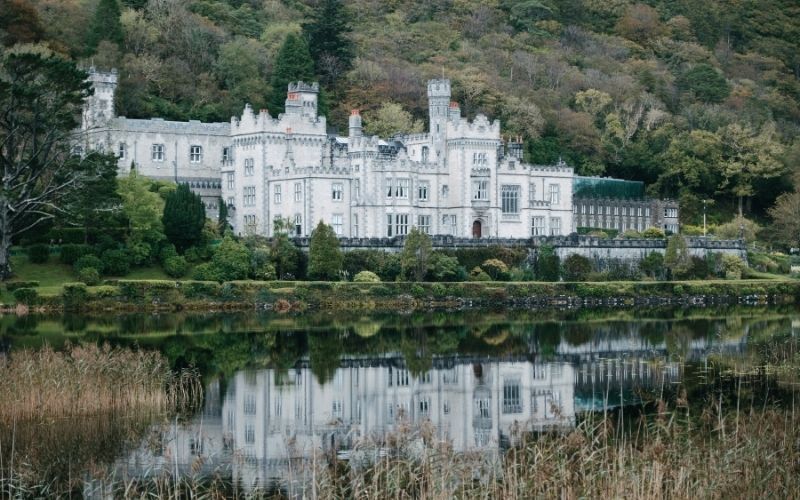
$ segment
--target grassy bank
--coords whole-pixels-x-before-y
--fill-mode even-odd
[[[561,282],[557,283],[525,282],[387,283],[254,281],[218,282],[159,280],[110,280],[105,285],[89,287],[81,283],[66,283],[57,294],[39,294],[36,287],[23,302],[30,307],[55,311],[62,310],[85,311],[115,310],[124,311],[226,310],[271,309],[280,312],[314,310],[360,311],[450,309],[462,309],[492,307],[523,308],[586,306],[601,307],[628,307],[658,305],[703,305],[747,303],[791,304],[800,302],[800,280],[724,280],[669,282]]]

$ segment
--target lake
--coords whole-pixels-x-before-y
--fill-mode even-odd
[[[637,423],[658,413],[658,402],[689,400],[686,409],[721,402],[758,408],[793,404],[797,386],[779,373],[761,370],[765,357],[793,345],[800,329],[800,311],[793,308],[733,308],[724,310],[560,311],[453,311],[405,315],[386,314],[370,316],[326,314],[279,315],[266,313],[24,317],[0,317],[0,345],[5,353],[48,345],[57,350],[71,344],[87,342],[159,351],[174,370],[192,368],[201,378],[205,396],[194,410],[171,415],[155,414],[138,422],[137,431],[108,443],[72,442],[60,452],[67,456],[86,446],[103,459],[82,471],[84,496],[109,495],[115,481],[139,481],[147,477],[220,478],[242,492],[270,492],[295,497],[311,494],[317,462],[368,466],[388,454],[398,454],[397,439],[404,440],[403,452],[413,456],[445,442],[450,452],[493,462],[532,435],[565,435],[592,418],[611,418],[622,434],[636,432]]]

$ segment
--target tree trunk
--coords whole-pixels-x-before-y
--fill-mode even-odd
[[[0,207],[0,281],[4,281],[12,276],[12,271],[10,261],[11,235],[11,230],[7,206],[3,203]]]
[[[743,216],[743,198],[744,197],[740,196],[738,198],[738,210],[739,218],[741,219]]]

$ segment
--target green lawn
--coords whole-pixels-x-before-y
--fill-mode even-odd
[[[52,256],[49,262],[45,264],[31,264],[26,255],[16,255],[11,257],[12,268],[15,275],[9,282],[22,281],[39,281],[38,293],[42,296],[60,295],[64,283],[75,282],[77,279],[71,266],[61,264],[56,257]],[[172,279],[158,267],[134,268],[127,276],[120,278],[136,280],[147,280]],[[8,292],[4,286],[0,286],[0,303],[14,303],[13,294]],[[115,277],[104,277],[104,279],[114,279]]]

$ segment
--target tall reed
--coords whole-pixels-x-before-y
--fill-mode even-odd
[[[172,411],[191,409],[203,395],[197,376],[191,373],[173,374],[163,357],[158,353],[111,348],[107,346],[82,345],[66,347],[61,353],[47,347],[36,351],[20,350],[0,359],[0,491],[0,496],[58,496],[79,492],[85,472],[101,469],[119,455],[127,445],[138,441],[155,419]]]

